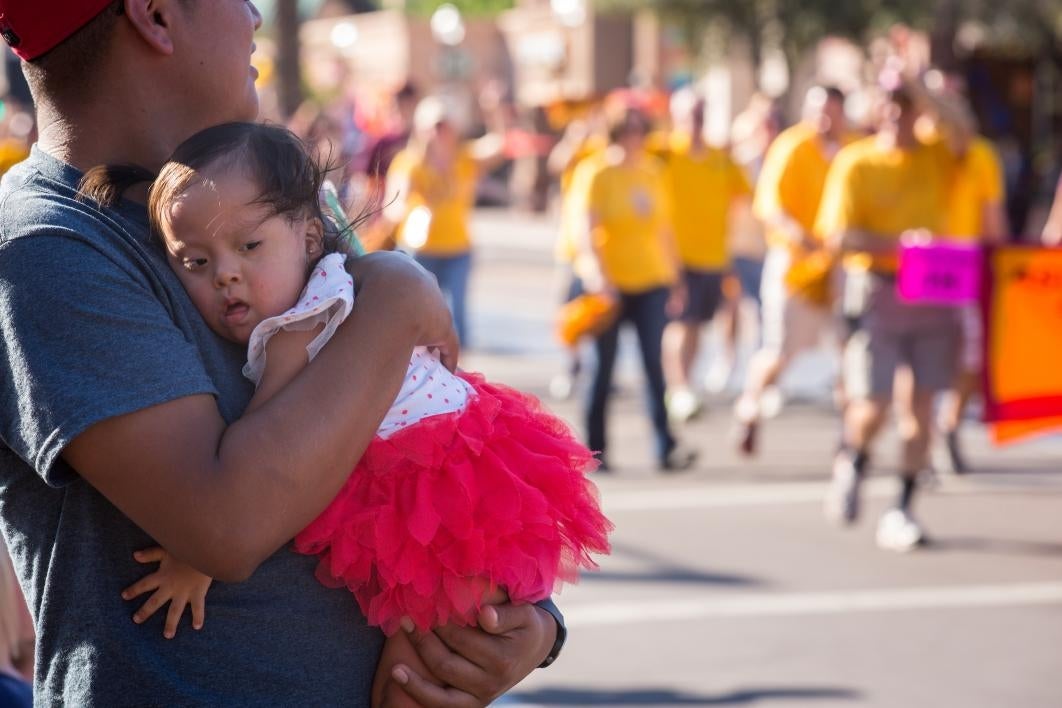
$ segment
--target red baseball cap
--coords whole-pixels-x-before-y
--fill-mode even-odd
[[[84,26],[111,4],[114,0],[0,0],[0,34],[17,56],[25,60],[32,60],[51,50]]]

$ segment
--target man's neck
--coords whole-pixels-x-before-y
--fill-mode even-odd
[[[43,105],[38,108],[39,148],[54,157],[83,171],[102,164],[135,164],[152,170],[158,169],[184,136],[178,136],[164,120],[153,121],[149,118],[127,119],[137,111],[127,112],[114,104],[101,101],[93,105],[60,109],[54,106]]]

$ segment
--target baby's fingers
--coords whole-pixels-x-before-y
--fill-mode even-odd
[[[145,593],[159,589],[160,583],[158,573],[153,573],[146,576],[122,591],[121,595],[124,600],[131,600]]]
[[[167,615],[163,634],[166,639],[172,639],[174,638],[183,613],[187,603],[175,599],[171,600]]]
[[[167,555],[166,551],[160,547],[154,547],[133,552],[134,559],[143,564],[158,563],[162,561]]]
[[[152,616],[167,602],[171,599],[169,595],[160,590],[156,590],[133,616],[133,621],[138,624],[142,623]]]
[[[203,628],[205,621],[205,596],[200,595],[192,598],[191,602],[192,620],[192,625],[194,629],[199,630]]]

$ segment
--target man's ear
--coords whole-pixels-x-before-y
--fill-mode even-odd
[[[186,11],[181,8],[176,0],[124,0],[125,14],[130,24],[141,39],[157,52],[168,55],[173,54],[174,46],[172,30],[177,13]]]

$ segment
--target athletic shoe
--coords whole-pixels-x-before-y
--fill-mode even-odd
[[[674,423],[679,424],[685,423],[699,415],[702,410],[702,405],[696,394],[688,388],[684,387],[669,391],[666,397],[666,405],[669,419]]]
[[[684,446],[680,444],[674,444],[665,457],[658,462],[658,467],[661,471],[668,472],[678,472],[690,469],[698,458],[698,451]]]
[[[881,518],[878,525],[876,536],[876,541],[879,548],[899,552],[907,552],[924,543],[925,537],[921,528],[911,515],[901,509],[893,509],[886,512]]]
[[[724,354],[720,354],[714,358],[710,365],[704,381],[705,390],[709,393],[715,395],[720,394],[726,391],[733,373],[734,368],[734,364],[730,357]]]
[[[835,458],[832,473],[832,481],[826,497],[824,509],[827,519],[839,525],[850,525],[857,520],[859,512],[859,488],[862,476],[856,468],[851,455],[848,451],[840,451]]]
[[[549,388],[550,396],[555,400],[562,401],[567,400],[571,397],[574,390],[574,377],[570,374],[566,372],[554,376],[549,383]]]
[[[738,421],[736,432],[736,437],[737,449],[740,454],[746,457],[751,457],[757,455],[758,431],[759,424],[755,419],[745,422]]]

